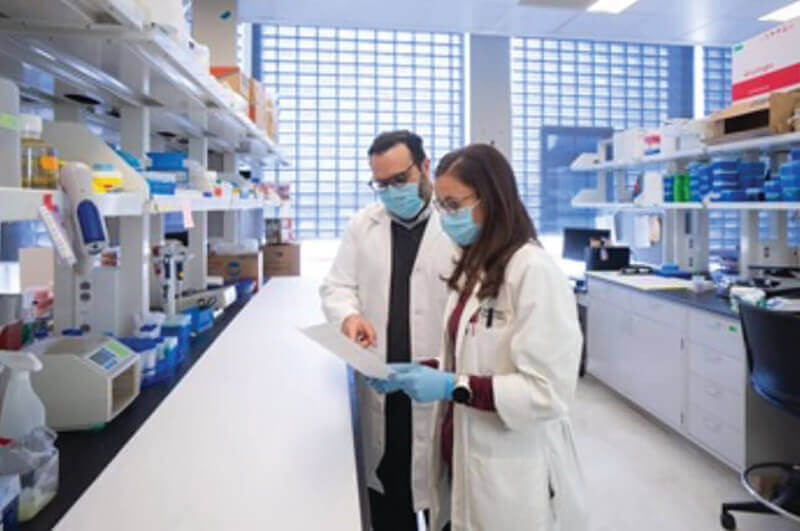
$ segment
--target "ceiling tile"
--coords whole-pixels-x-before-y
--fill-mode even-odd
[[[563,25],[581,13],[572,10],[517,7],[509,12],[495,29],[497,33],[519,36],[531,36],[552,34]]]
[[[720,18],[715,20],[711,23],[690,32],[683,36],[685,40],[702,44],[709,43],[731,45],[748,39],[766,30],[775,25],[774,23],[762,22],[755,20],[744,20],[736,18]]]
[[[611,39],[616,40],[641,40],[648,36],[641,28],[648,17],[640,15],[626,14],[615,15],[595,13],[581,13],[562,26],[556,34],[560,36],[583,38]]]

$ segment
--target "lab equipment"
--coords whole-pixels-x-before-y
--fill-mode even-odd
[[[0,447],[0,477],[18,477],[20,489],[18,511],[18,518],[21,523],[31,519],[54,498],[58,489],[59,473],[59,453],[54,443],[56,438],[55,432],[42,426],[36,428],[20,439],[16,440],[5,446]]]
[[[671,203],[675,201],[674,188],[674,183],[675,181],[674,176],[663,176],[664,201],[667,203]]]
[[[186,155],[180,152],[148,152],[147,155],[151,162],[147,169],[149,171],[157,171],[170,172],[174,174],[176,178],[176,185],[186,187],[189,183],[189,171],[185,165]]]
[[[194,306],[207,306],[217,310],[224,310],[236,301],[239,294],[238,282],[236,284],[189,294],[183,294],[177,302],[177,310],[181,311]]]
[[[608,246],[603,246],[599,247],[587,247],[584,251],[585,262],[587,271],[618,271],[630,265],[630,248],[621,246],[616,247]]]
[[[254,185],[250,180],[245,178],[237,173],[228,173],[224,174],[221,174],[220,177],[231,184],[234,188],[234,193],[238,192],[239,196],[243,199],[249,198],[250,196],[254,194]]]
[[[57,155],[55,149],[41,139],[43,126],[41,116],[26,114],[21,114],[19,118],[21,142],[21,186],[26,188],[55,189],[57,185],[59,167]]]
[[[0,78],[0,167],[4,168],[0,176],[0,186],[16,187],[21,185],[20,163],[21,157],[21,147],[18,123],[20,96],[17,85],[8,79]]]
[[[602,242],[607,241],[611,238],[611,231],[604,229],[572,228],[564,228],[562,258],[583,261],[585,258],[584,252],[587,247],[600,246]]]
[[[153,261],[156,273],[160,279],[163,289],[163,296],[165,303],[165,312],[168,317],[174,317],[176,313],[176,302],[182,290],[185,263],[194,257],[179,240],[167,240],[164,244],[153,248]]]
[[[100,426],[112,420],[132,402],[139,394],[141,375],[141,360],[137,354],[111,337],[87,335],[83,336],[52,338],[30,346],[31,351],[38,355],[43,365],[43,370],[32,375],[33,386],[45,405],[48,425],[56,430],[80,430]]]
[[[97,255],[106,248],[109,240],[105,221],[99,208],[93,199],[92,186],[92,173],[85,164],[74,162],[64,164],[60,176],[60,182],[69,200],[72,213],[76,239],[75,243],[78,247],[78,254],[85,258]]]
[[[122,188],[124,180],[122,173],[112,164],[106,163],[95,163],[92,167],[92,192],[96,194],[108,193]]]
[[[451,400],[455,382],[455,373],[445,372],[415,363],[393,363],[388,365],[394,372],[388,379],[398,381],[403,391],[415,401],[424,403],[436,401]]]
[[[0,365],[4,366],[3,372],[0,376],[0,437],[12,440],[20,439],[36,428],[45,425],[45,407],[41,400],[34,391],[31,384],[30,373],[42,370],[42,362],[31,353],[25,352],[0,351]]]

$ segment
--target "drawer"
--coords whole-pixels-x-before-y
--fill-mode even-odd
[[[633,293],[631,296],[631,308],[633,312],[638,314],[643,317],[665,324],[670,325],[675,327],[676,333],[684,329],[686,315],[686,308],[672,303],[667,302],[654,296],[641,293]]]
[[[689,339],[693,341],[713,348],[727,355],[744,360],[744,343],[741,331],[741,327],[738,321],[715,315],[707,312],[691,310],[689,314]]]
[[[694,404],[689,405],[689,432],[692,437],[741,471],[744,466],[744,433],[740,430],[731,427],[718,417],[706,411]]]
[[[695,373],[690,373],[689,382],[689,397],[690,403],[697,404],[705,411],[717,416],[730,426],[741,430],[744,426],[744,396]]]
[[[631,291],[630,289],[618,286],[608,282],[589,277],[588,292],[590,298],[602,300],[622,309],[629,309],[630,305]]]
[[[746,374],[746,361],[742,358],[736,358],[722,353],[717,350],[689,340],[690,365],[691,371],[704,377],[719,385],[727,388],[744,396],[747,387]]]

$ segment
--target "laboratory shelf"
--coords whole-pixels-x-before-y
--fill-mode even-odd
[[[602,210],[611,211],[628,211],[644,213],[653,212],[660,212],[666,210],[698,210],[703,208],[702,203],[666,203],[655,205],[638,205],[631,203],[592,202],[578,202],[572,201],[572,208],[581,208]]]
[[[247,116],[234,110],[224,87],[201,66],[187,46],[179,43],[161,27],[149,24],[143,26],[108,23],[110,17],[100,17],[100,22],[76,21],[72,19],[56,20],[28,19],[30,9],[10,9],[11,18],[0,18],[0,72],[18,84],[22,92],[35,100],[48,100],[56,103],[68,101],[76,95],[97,100],[99,107],[107,112],[128,108],[151,108],[151,124],[154,132],[166,132],[198,138],[207,137],[212,147],[262,158],[270,157],[284,165],[288,163],[276,143]]]
[[[220,334],[234,319],[249,301],[250,297],[236,301],[215,320],[213,327],[200,334],[192,340],[190,354],[172,379],[159,385],[143,389],[135,401],[116,418],[100,430],[67,432],[59,433],[56,445],[59,450],[60,467],[59,488],[57,495],[34,519],[20,526],[20,531],[44,531],[53,529],[56,524],[88,488],[169,394],[173,391]]]
[[[54,205],[59,207],[62,205],[63,197],[61,192],[56,190],[39,190],[8,187],[0,187],[0,222],[10,222],[35,220],[39,219],[39,207],[45,204],[46,198],[50,197]]]
[[[705,207],[711,210],[749,210],[772,211],[785,211],[800,210],[800,202],[708,202]]]
[[[681,160],[693,160],[704,159],[715,156],[749,152],[755,151],[764,152],[776,151],[789,148],[794,145],[800,145],[800,132],[793,132],[784,134],[759,137],[745,140],[716,144],[696,149],[677,152],[670,154],[653,155],[627,161],[609,161],[596,164],[579,164],[573,163],[570,167],[571,171],[582,172],[634,169]]]
[[[133,0],[48,0],[42,1],[20,0],[5,0],[0,11],[5,17],[12,18],[34,20],[47,20],[69,24],[83,24],[88,25],[102,23],[115,23],[133,29],[141,29],[145,23],[145,14],[137,2]]]
[[[153,214],[181,211],[188,205],[191,211],[197,212],[210,211],[224,211],[239,210],[262,209],[273,205],[258,198],[254,198],[242,199],[238,197],[220,198],[212,198],[189,196],[173,195],[175,196],[155,196],[149,203],[149,212]]]

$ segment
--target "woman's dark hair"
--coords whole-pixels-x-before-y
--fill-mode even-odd
[[[485,214],[479,238],[475,243],[465,248],[451,276],[446,280],[449,288],[456,291],[462,288],[471,292],[477,282],[481,282],[479,298],[495,298],[504,280],[506,267],[514,253],[522,246],[537,239],[537,233],[526,209],[520,199],[516,180],[512,168],[504,156],[493,146],[485,144],[473,144],[445,155],[438,164],[435,174],[437,178],[446,174],[454,177],[475,191]],[[463,287],[459,282],[463,276],[465,280]]]
[[[383,132],[377,136],[368,150],[368,156],[379,155],[383,154],[393,147],[399,144],[405,145],[410,151],[414,164],[421,168],[423,163],[427,158],[423,145],[423,140],[419,135],[407,130],[395,130],[397,131]]]

